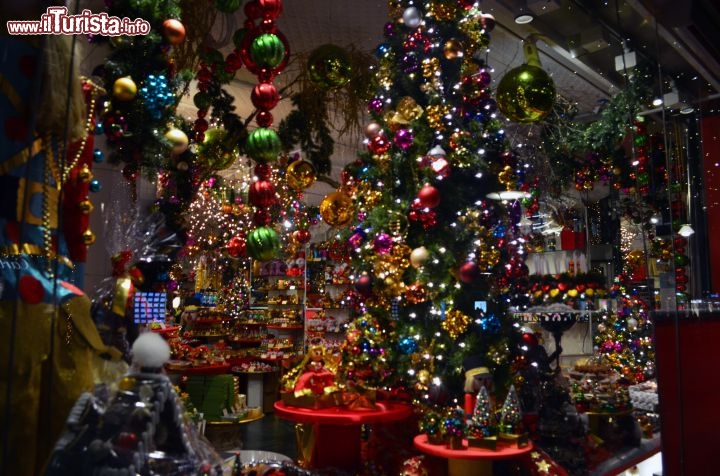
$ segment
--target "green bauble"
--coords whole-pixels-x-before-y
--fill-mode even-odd
[[[282,41],[276,34],[261,34],[253,40],[250,49],[250,56],[253,62],[258,66],[262,68],[275,68],[283,61],[285,54],[285,47]]]
[[[553,107],[556,94],[553,81],[543,69],[536,66],[524,64],[506,73],[497,87],[496,100],[499,109],[509,120],[520,123],[529,123],[536,122],[544,118]]]
[[[678,267],[688,266],[690,260],[689,259],[687,255],[681,254],[676,254],[674,258],[675,266]]]
[[[212,98],[210,94],[206,92],[197,92],[193,97],[193,102],[196,107],[201,110],[205,109],[209,109],[212,103]]]
[[[233,35],[233,43],[234,45],[238,50],[242,48],[243,44],[244,37],[247,32],[247,29],[243,28],[239,28],[241,29],[237,29]]]
[[[234,148],[229,148],[226,143],[227,133],[224,129],[213,128],[206,131],[204,141],[198,148],[197,163],[207,170],[217,171],[226,169],[234,163],[239,154],[238,150]]]
[[[274,161],[281,151],[281,143],[278,135],[274,130],[266,128],[257,128],[250,133],[246,142],[245,151],[246,155],[255,160],[262,163]]]
[[[314,84],[322,88],[331,89],[343,86],[349,82],[352,76],[352,68],[350,58],[347,52],[340,47],[332,44],[325,44],[315,49],[310,55],[307,66],[309,77]]]
[[[226,13],[233,13],[239,9],[242,3],[242,0],[215,0],[215,5],[217,9],[221,12]]]
[[[201,48],[200,55],[200,59],[204,62],[210,65],[215,64],[222,64],[224,61],[224,56],[222,52],[216,49],[206,48]]]
[[[268,261],[276,257],[280,250],[281,245],[279,237],[275,230],[269,227],[265,226],[254,229],[251,231],[246,241],[247,254],[254,259],[262,261]]]

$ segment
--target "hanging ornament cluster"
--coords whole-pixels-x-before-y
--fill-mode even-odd
[[[275,78],[286,66],[289,56],[289,48],[286,38],[277,28],[275,22],[282,12],[283,7],[282,0],[252,0],[243,6],[246,17],[244,25],[245,30],[239,43],[238,55],[250,72],[257,75],[259,83],[251,91],[251,101],[257,109],[255,120],[258,127],[250,133],[245,144],[245,154],[257,163],[254,170],[257,179],[250,187],[248,199],[255,208],[253,223],[257,228],[249,233],[247,248],[248,254],[255,259],[265,261],[274,258],[280,250],[280,242],[277,234],[270,225],[273,220],[268,208],[277,202],[275,187],[270,179],[274,168],[269,164],[276,160],[281,151],[281,143],[276,131],[270,128],[274,119],[270,111],[279,103],[279,93],[273,82]]]
[[[177,92],[185,87],[185,76],[177,74],[174,62],[175,47],[185,42],[185,27],[179,19],[181,9],[178,0],[170,0],[161,8],[144,8],[132,2],[108,2],[108,15],[120,17],[141,18],[150,23],[153,34],[144,36],[142,41],[125,36],[112,37],[109,42],[112,49],[105,62],[92,73],[102,76],[110,91],[101,120],[111,153],[108,158],[113,164],[124,163],[123,175],[130,181],[135,181],[141,169],[146,168],[149,175],[166,167],[169,145],[164,136],[166,132],[182,120],[176,117],[174,107],[178,100]]]
[[[632,165],[633,169],[629,177],[633,179],[636,185],[636,190],[642,195],[648,195],[650,190],[649,158],[650,150],[650,138],[648,134],[646,125],[641,120],[636,120],[633,125],[633,138],[635,155]]]
[[[496,96],[498,108],[511,121],[521,123],[531,123],[540,121],[548,114],[554,105],[556,94],[554,84],[548,73],[542,69],[534,37],[530,36],[523,41],[523,48],[525,59],[524,64],[507,72],[498,85]]]

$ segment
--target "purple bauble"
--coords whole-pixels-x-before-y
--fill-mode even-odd
[[[410,129],[400,128],[396,133],[394,137],[394,142],[396,146],[400,149],[404,151],[408,150],[413,144],[414,139],[414,135]]]
[[[379,98],[375,98],[371,99],[368,104],[368,108],[370,112],[379,113],[381,113],[383,109],[383,101]]]
[[[480,84],[486,87],[490,85],[491,81],[491,75],[490,73],[487,69],[483,68],[477,73],[477,78]]]
[[[374,238],[373,243],[373,248],[377,253],[381,254],[385,254],[389,253],[392,249],[393,245],[393,238],[388,234],[384,233],[380,233]]]
[[[411,74],[417,72],[419,68],[419,62],[417,56],[413,53],[408,53],[401,59],[401,63],[403,72],[407,74]]]

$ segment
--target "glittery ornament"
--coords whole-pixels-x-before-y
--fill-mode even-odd
[[[457,339],[467,328],[471,320],[467,315],[456,309],[450,309],[445,313],[445,318],[441,324],[441,326],[453,339]]]
[[[408,96],[404,96],[399,102],[397,106],[397,112],[403,116],[407,121],[413,121],[421,117],[423,113],[422,106],[418,105],[414,98]]]
[[[403,151],[407,151],[413,144],[414,139],[414,135],[410,129],[400,128],[396,133],[393,140],[396,146]]]
[[[394,243],[393,239],[389,234],[385,233],[379,233],[373,240],[373,247],[374,251],[380,254],[385,254],[389,253],[392,249]]]
[[[351,198],[341,191],[335,191],[327,195],[322,201],[320,205],[320,214],[325,222],[332,226],[343,226],[351,222],[355,214],[354,205]]]
[[[289,164],[286,170],[286,181],[290,187],[297,191],[303,190],[311,186],[315,182],[317,175],[315,168],[310,162],[303,160],[296,160]]]

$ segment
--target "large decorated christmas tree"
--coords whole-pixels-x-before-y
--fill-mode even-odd
[[[340,188],[325,197],[320,207],[321,216],[331,225],[348,229],[357,273],[355,287],[363,299],[360,319],[375,318],[384,329],[382,348],[377,354],[394,368],[386,384],[403,386],[426,403],[447,403],[462,394],[466,359],[486,365],[499,383],[506,384],[514,346],[512,322],[505,316],[502,295],[507,292],[513,278],[525,274],[514,232],[513,210],[520,210],[516,199],[506,203],[489,199],[488,194],[523,189],[523,176],[517,173],[514,156],[503,133],[490,87],[492,69],[484,62],[494,19],[481,11],[475,1],[389,1],[390,20],[384,27],[384,42],[377,47],[376,93],[367,106],[372,119],[365,127],[366,147],[356,161],[343,168]],[[362,365],[363,354],[346,352],[345,361]]]

